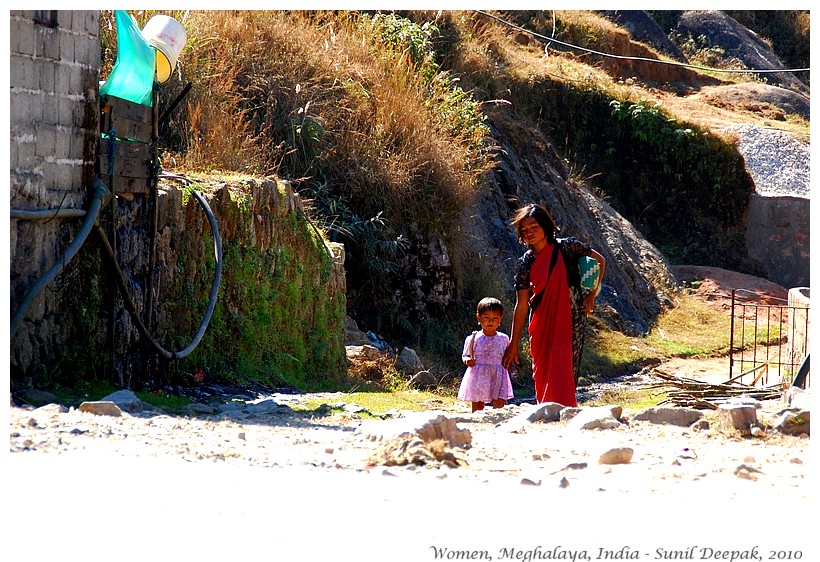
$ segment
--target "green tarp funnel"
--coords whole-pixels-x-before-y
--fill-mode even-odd
[[[142,35],[134,19],[125,10],[115,10],[117,34],[117,57],[110,75],[100,89],[100,96],[110,95],[130,101],[140,105],[151,106],[153,102],[152,92],[155,72],[156,56],[154,49]]]

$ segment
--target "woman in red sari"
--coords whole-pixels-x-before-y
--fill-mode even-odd
[[[518,260],[515,278],[516,299],[511,332],[511,342],[504,355],[502,363],[505,368],[513,370],[520,357],[519,341],[529,313],[528,329],[537,403],[554,402],[567,406],[577,406],[576,387],[586,313],[593,312],[596,289],[585,295],[581,292],[577,261],[582,256],[591,256],[598,260],[601,270],[598,283],[604,274],[606,263],[602,255],[585,243],[574,237],[556,239],[558,228],[547,210],[542,206],[532,204],[519,209],[511,220],[520,240],[528,246],[528,251]]]

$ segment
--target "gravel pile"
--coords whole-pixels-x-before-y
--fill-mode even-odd
[[[786,196],[810,198],[810,146],[801,142],[788,133],[749,124],[744,124],[727,128],[739,135],[739,151],[746,161],[746,167],[755,184],[757,192],[761,195],[769,197]]]

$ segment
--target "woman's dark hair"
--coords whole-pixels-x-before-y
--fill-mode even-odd
[[[521,233],[521,223],[528,218],[533,218],[537,222],[544,232],[549,243],[554,243],[555,239],[555,233],[560,230],[551,215],[543,206],[535,204],[530,204],[517,210],[512,219],[511,223],[517,234],[520,242],[524,242]]]
[[[504,307],[502,303],[497,299],[493,297],[485,297],[478,303],[477,308],[477,314],[481,314],[485,312],[499,312],[502,316],[504,312]]]

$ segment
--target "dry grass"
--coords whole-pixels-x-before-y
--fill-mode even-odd
[[[248,11],[164,11],[184,24],[189,37],[174,78],[161,91],[161,101],[168,102],[189,80],[194,85],[185,102],[169,120],[170,131],[163,162],[179,171],[231,170],[327,184],[349,199],[363,216],[382,210],[395,222],[414,221],[436,224],[451,221],[473,199],[489,163],[485,152],[476,149],[482,141],[439,120],[433,107],[438,96],[447,95],[426,83],[409,57],[379,40],[371,20],[357,12]],[[516,32],[472,11],[413,12],[409,15],[445,27],[459,46],[447,54],[447,67],[456,71],[466,92],[487,104],[514,98],[510,84],[558,80],[603,90],[616,99],[636,101],[641,92],[613,79],[596,57],[553,44],[546,57],[543,43],[531,37],[526,45],[516,42]],[[625,31],[594,11],[560,10],[552,11],[495,12],[502,17],[540,33],[604,52],[620,52],[631,45]],[[104,59],[101,74],[106,75],[116,55],[112,12],[103,12]],[[140,26],[157,12],[133,11]]]
[[[443,93],[425,83],[409,59],[389,50],[374,37],[367,19],[353,12],[322,13],[270,11],[194,11],[168,13],[184,23],[189,37],[175,77],[165,88],[169,96],[191,80],[193,87],[169,126],[178,133],[176,146],[168,146],[162,161],[173,164],[179,171],[217,169],[279,176],[304,181],[324,181],[350,198],[363,212],[386,209],[394,222],[427,218],[444,223],[474,196],[479,177],[487,165],[484,155],[475,150],[476,141],[436,119],[430,103]],[[140,11],[137,19],[146,21],[153,13]]]
[[[383,355],[370,359],[362,359],[353,362],[348,370],[348,375],[354,379],[364,381],[369,381],[381,383],[392,373],[396,372],[395,361]]]

